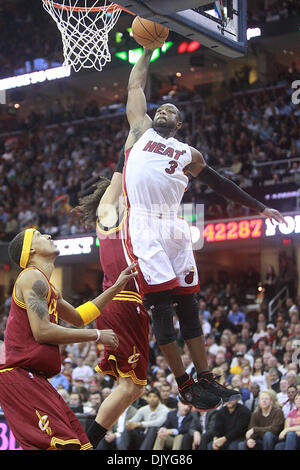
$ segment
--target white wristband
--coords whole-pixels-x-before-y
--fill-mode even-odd
[[[96,331],[97,331],[97,339],[94,341],[97,342],[100,340],[101,336],[101,332],[98,328]]]

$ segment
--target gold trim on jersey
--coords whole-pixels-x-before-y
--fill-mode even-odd
[[[78,439],[73,439],[63,440],[59,438],[54,437],[51,439],[50,446],[47,450],[56,450],[57,448],[56,444],[64,445],[73,444],[77,444],[80,446],[80,450],[86,450],[88,444],[90,449],[92,446],[92,445],[88,443],[82,446],[80,440]]]
[[[134,383],[138,385],[143,385],[141,386],[147,385],[147,380],[144,380],[138,379],[134,371],[132,370],[129,371],[125,373],[120,370],[117,365],[117,360],[115,356],[114,355],[110,355],[108,359],[109,360],[114,360],[116,369],[120,377],[127,378],[131,378]],[[116,373],[112,370],[103,371],[99,366],[98,364],[94,369],[97,372],[101,374],[111,375],[117,378],[118,377]]]
[[[117,374],[112,370],[111,369],[106,371],[102,370],[99,366],[98,364],[94,369],[96,372],[102,374],[107,375],[111,375],[116,378],[117,378]]]
[[[86,450],[93,449],[93,447],[91,443],[89,442],[87,443],[83,445],[82,445],[80,450]]]
[[[55,288],[50,282],[43,272],[36,267],[34,266],[30,266],[30,267],[23,269],[19,274],[15,282],[13,290],[13,299],[17,306],[22,307],[20,308],[26,309],[26,304],[18,299],[16,296],[15,289],[16,291],[16,283],[20,276],[26,271],[32,269],[36,269],[41,272],[46,279],[48,284],[48,288],[47,301],[48,305],[51,297],[51,285],[57,295],[57,292]]]
[[[3,369],[0,369],[0,373],[10,371],[16,369],[14,368],[7,368]]]
[[[136,292],[130,291],[120,291],[113,299],[113,300],[124,301],[131,301],[136,302],[140,304],[142,304],[142,299],[140,294]]]
[[[121,377],[130,377],[133,381],[136,384],[141,385],[145,385],[147,384],[147,380],[144,380],[138,379],[134,371],[132,370],[129,371],[125,373],[121,371],[118,367],[117,362],[117,358],[113,355],[111,354],[108,358],[108,360],[112,360],[115,361],[115,366],[118,373]]]

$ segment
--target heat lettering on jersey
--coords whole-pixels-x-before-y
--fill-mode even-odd
[[[151,140],[150,139],[144,148],[143,151],[152,152],[157,154],[166,156],[175,160],[179,160],[180,156],[187,152],[186,151],[186,150],[179,151],[171,147],[167,147],[165,144],[156,142]]]

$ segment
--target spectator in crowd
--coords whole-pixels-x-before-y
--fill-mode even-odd
[[[287,402],[288,398],[287,391],[288,387],[288,383],[286,379],[284,378],[283,377],[280,381],[280,390],[277,394],[277,399],[281,407],[283,404]]]
[[[231,324],[226,317],[221,306],[219,306],[213,311],[212,316],[210,321],[211,325],[211,334],[212,332],[217,340],[221,337],[221,336],[223,332],[226,328],[230,328]]]
[[[294,397],[295,409],[291,410],[288,414],[285,421],[284,428],[279,435],[280,442],[275,446],[275,450],[300,450],[300,392],[297,392]]]
[[[216,419],[213,431],[213,439],[208,445],[208,450],[238,450],[238,444],[243,438],[247,430],[251,415],[250,410],[245,406],[239,403],[238,400],[233,400],[226,403],[216,414]]]
[[[70,382],[66,376],[63,372],[63,365],[62,368],[61,372],[57,375],[49,379],[49,381],[53,386],[54,388],[58,389],[59,387],[63,387],[68,393],[70,389]]]
[[[57,390],[58,392],[62,397],[65,401],[67,403],[69,403],[69,393],[64,389],[66,388],[60,387]]]
[[[94,375],[94,372],[91,366],[85,364],[84,361],[84,357],[78,357],[76,360],[77,366],[73,369],[72,374],[72,381],[74,382],[78,382],[88,383],[90,378]]]
[[[280,391],[280,379],[281,375],[279,371],[276,367],[271,367],[268,372],[267,380],[268,384],[268,388],[274,389],[273,390],[277,393],[281,392]]]
[[[264,366],[263,361],[261,357],[257,357],[254,362],[251,378],[251,384],[256,383],[260,386],[260,391],[263,391],[268,389],[268,385],[267,381],[266,374],[264,371]]]
[[[249,449],[256,450],[274,450],[275,445],[278,441],[278,437],[284,425],[284,415],[278,403],[276,393],[272,390],[267,390],[259,393],[258,407],[251,415],[248,429],[245,435],[245,441],[239,443],[238,450],[245,450]]]
[[[63,375],[67,378],[69,382],[69,387],[72,381],[72,377],[73,367],[72,361],[71,359],[67,357],[63,362],[63,367],[62,371]]]
[[[252,412],[254,412],[258,405],[259,398],[260,388],[259,384],[255,383],[251,383],[249,390],[250,392],[250,397],[249,399],[245,401],[245,406]]]
[[[265,320],[261,320],[257,322],[257,328],[252,338],[254,343],[253,349],[259,348],[260,345],[262,345],[262,341],[265,343],[263,344],[267,344],[267,333],[266,324]]]
[[[161,403],[171,409],[175,409],[177,406],[178,402],[176,398],[172,397],[171,396],[172,387],[171,386],[167,381],[166,383],[162,384],[160,388],[160,393]]]
[[[247,350],[247,346],[245,342],[238,339],[236,345],[236,357],[238,353],[242,353],[243,355],[243,359],[248,361],[249,365],[252,367],[254,363],[254,360],[252,354],[248,353]],[[232,361],[231,366],[234,366],[236,362],[238,362],[237,356],[236,358],[233,358]]]
[[[203,315],[203,319],[207,321],[210,321],[212,316],[210,311],[208,310],[207,309],[206,302],[204,299],[200,298],[199,301],[199,315],[201,314]]]
[[[295,397],[297,392],[297,388],[296,385],[289,385],[287,389],[288,400],[283,404],[282,408],[284,415],[284,416],[286,419],[288,415],[292,410],[296,409],[296,406],[294,400]]]
[[[286,370],[285,378],[287,379],[288,383],[289,386],[293,385],[296,386],[298,382],[297,372],[295,370],[291,369],[290,370],[290,365],[293,363],[289,363],[287,367],[287,372]]]
[[[152,428],[156,428],[155,431],[163,424],[166,419],[167,415],[170,410],[160,402],[160,395],[157,389],[150,389],[147,394],[148,405],[139,408],[133,417],[127,421],[125,429],[121,436],[120,443],[120,450],[130,450],[135,449],[143,450],[152,449],[155,438]]]
[[[92,416],[96,416],[97,413],[102,401],[102,397],[100,392],[98,391],[93,391],[95,392],[90,392],[89,395],[87,403],[83,405],[83,411],[84,413]]]
[[[68,403],[70,407],[73,411],[75,413],[83,413],[83,405],[81,396],[79,392],[71,392],[69,396],[69,403]]]
[[[244,387],[243,388],[242,380],[242,376],[239,374],[237,374],[233,376],[231,380],[231,385],[233,389],[238,388],[240,391],[241,395],[241,399],[244,404],[250,397],[250,393],[248,389]]]
[[[244,356],[245,355],[241,352],[237,352],[234,359],[236,359],[236,360],[231,362],[231,364],[230,373],[235,375],[236,374],[241,374],[243,370],[243,365],[242,367]]]
[[[192,450],[208,450],[208,443],[213,440],[214,434],[215,424],[217,409],[213,410],[210,410],[201,414],[195,411],[193,413],[193,421],[192,421],[189,433],[191,445]],[[184,439],[187,437],[185,435]]]
[[[237,303],[233,303],[232,307],[228,314],[227,319],[234,327],[233,331],[240,331],[242,326],[242,325],[246,320],[245,314],[241,311],[238,304]]]
[[[153,450],[177,450],[181,449],[183,439],[184,435],[188,433],[192,420],[192,414],[190,406],[178,401],[178,409],[171,410],[167,415],[166,421],[163,423],[162,427],[158,429],[157,434],[153,448]]]
[[[251,383],[251,369],[250,365],[244,365],[241,375],[242,382],[242,386],[250,391]]]

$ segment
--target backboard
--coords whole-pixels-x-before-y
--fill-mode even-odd
[[[214,2],[210,2],[204,0],[118,0],[117,3],[131,11],[137,15],[164,25],[173,31],[191,40],[195,40],[214,51],[222,55],[235,58],[244,55],[247,50],[247,0],[221,0]]]

